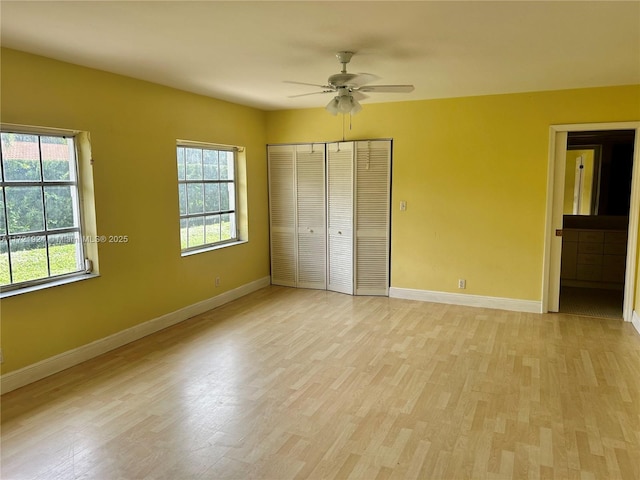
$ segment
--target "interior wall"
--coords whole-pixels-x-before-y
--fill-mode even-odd
[[[99,235],[129,235],[128,244],[99,244],[100,277],[3,299],[1,332],[4,357],[3,374],[17,369],[203,300],[269,275],[265,112],[149,83],[3,48],[1,58],[2,103],[0,114],[3,122],[89,131],[91,135],[97,226]],[[176,157],[176,139],[246,146],[249,222],[249,243],[181,258],[180,254],[179,221]],[[214,287],[215,276],[221,277],[221,287]]]
[[[549,125],[595,122],[633,121],[640,119],[640,85],[377,104],[363,103],[363,111],[352,118],[352,130],[346,123],[345,139],[393,138],[391,287],[537,301],[541,300],[549,135]],[[321,108],[268,112],[268,143],[331,141],[343,139],[343,117],[333,117]],[[458,290],[458,278],[466,279],[467,290]],[[400,200],[408,202],[406,211],[399,211]]]

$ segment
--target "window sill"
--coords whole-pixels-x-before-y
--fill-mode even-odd
[[[3,292],[0,292],[0,299],[11,297],[23,294],[46,289],[53,287],[59,286],[86,280],[99,277],[99,274],[89,273],[91,274],[83,274],[40,284]]]
[[[181,256],[184,257],[190,256],[210,251],[216,250],[248,243],[248,240],[239,240],[231,242],[217,245],[202,247],[204,248],[182,252],[181,251]]]

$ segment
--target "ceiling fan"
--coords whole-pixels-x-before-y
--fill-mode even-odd
[[[289,81],[285,83],[312,86],[322,88],[322,91],[290,96],[292,98],[310,95],[332,93],[336,94],[332,100],[327,104],[326,108],[333,116],[339,113],[348,114],[356,114],[363,108],[358,101],[369,97],[365,93],[387,92],[392,93],[411,93],[414,89],[414,85],[368,85],[372,82],[379,79],[376,75],[365,73],[354,74],[346,72],[346,66],[350,61],[354,53],[349,51],[341,51],[336,54],[337,59],[342,65],[342,69],[340,73],[332,75],[328,78],[326,85]]]

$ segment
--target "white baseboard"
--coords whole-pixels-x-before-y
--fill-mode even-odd
[[[631,322],[640,335],[640,314],[639,312],[634,310],[632,314]]]
[[[264,277],[216,296],[134,326],[77,348],[62,353],[25,367],[0,376],[0,393],[3,394],[21,387],[66,369],[168,327],[232,301],[269,285],[271,277]]]
[[[514,311],[534,313],[542,313],[542,305],[541,301],[536,301],[484,296],[433,291],[391,287],[389,291],[389,296],[393,298],[398,298],[423,301],[437,303],[441,303],[466,306],[487,308]]]

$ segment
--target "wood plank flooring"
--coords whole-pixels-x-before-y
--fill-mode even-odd
[[[374,297],[354,297],[322,291],[270,287],[2,397],[2,479],[275,479],[605,479],[640,479],[640,337],[629,322],[558,314],[538,315]]]

